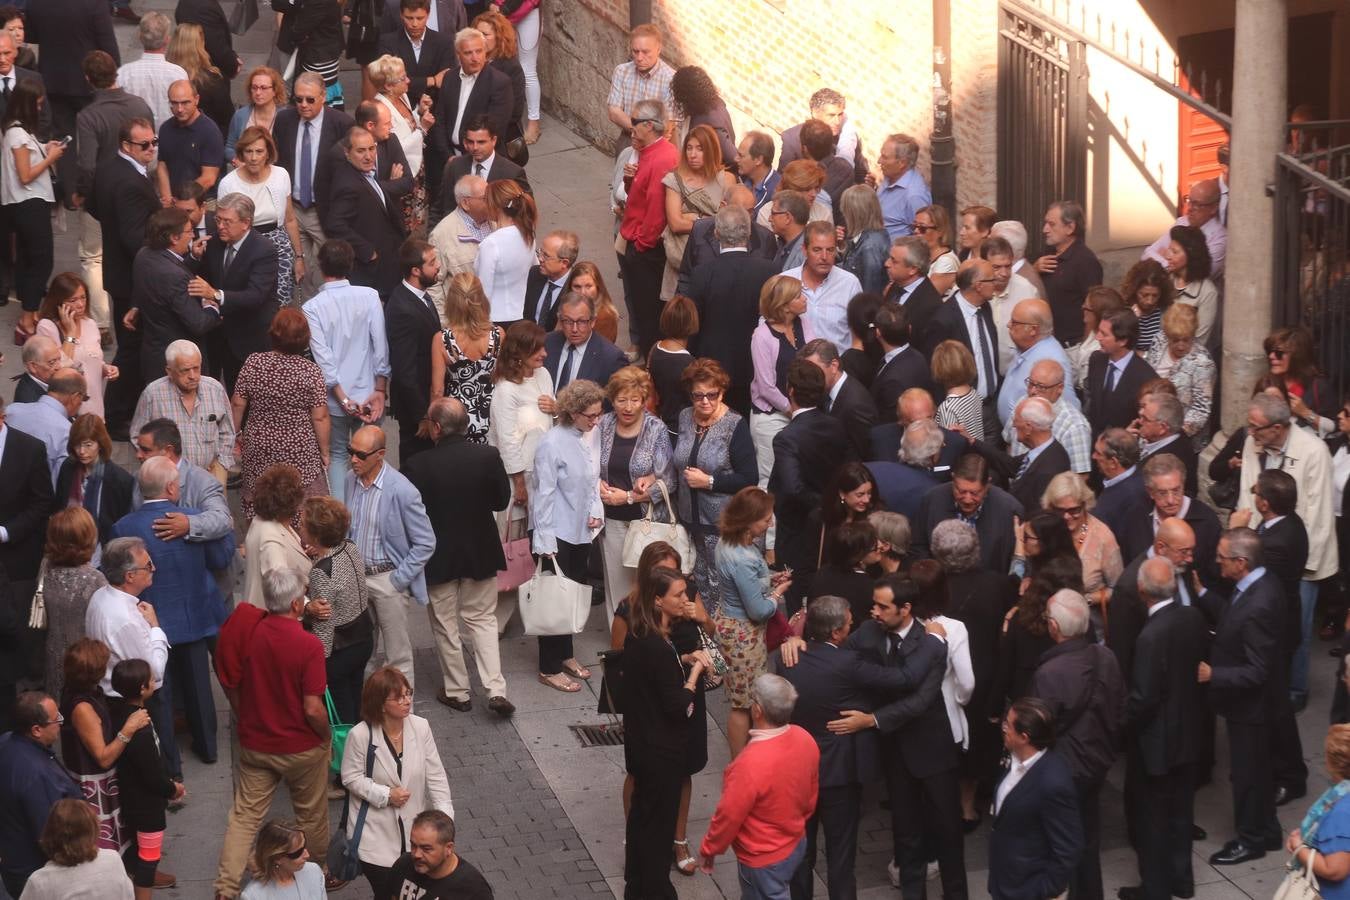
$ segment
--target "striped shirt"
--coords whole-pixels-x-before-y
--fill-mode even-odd
[[[208,376],[201,377],[193,410],[189,412],[184,404],[182,394],[166,375],[150,383],[140,395],[129,430],[133,440],[145,423],[158,418],[170,419],[179,427],[183,444],[181,456],[194,465],[207,470],[217,459],[227,471],[235,465],[234,450],[235,435],[229,398],[221,382]]]
[[[657,100],[665,105],[667,118],[674,118],[673,99],[670,86],[675,70],[663,60],[659,60],[647,73],[638,72],[635,62],[629,61],[616,66],[613,73],[607,105],[617,107],[629,114],[637,102],[644,100]],[[665,123],[660,123],[663,130]]]
[[[359,477],[355,479],[355,490],[351,500],[351,523],[349,536],[354,540],[367,568],[392,564],[379,527],[380,508],[383,490],[383,482],[388,468],[382,464],[379,473],[369,487]]]

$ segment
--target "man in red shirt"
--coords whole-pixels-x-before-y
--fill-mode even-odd
[[[236,687],[228,692],[237,719],[240,748],[235,793],[214,886],[217,898],[237,898],[253,839],[267,814],[279,781],[285,781],[311,857],[323,864],[329,841],[327,776],[330,753],[330,732],[323,696],[326,686],[323,648],[318,638],[301,627],[306,602],[307,574],[280,567],[263,575],[263,592],[268,614],[253,628]]]
[[[620,235],[628,243],[619,263],[625,287],[625,299],[631,320],[636,323],[641,352],[644,358],[658,338],[661,308],[660,293],[666,259],[662,237],[667,224],[665,210],[666,189],[661,180],[679,163],[679,150],[663,136],[667,112],[663,103],[655,100],[642,100],[634,105],[631,116],[633,141],[638,157],[620,228]]]
[[[790,723],[798,693],[789,681],[777,675],[765,674],[756,678],[751,687],[751,730],[748,744],[724,771],[723,793],[700,848],[702,870],[711,875],[715,857],[732,845],[737,858],[740,881],[754,889],[745,894],[766,897],[787,897],[792,876],[805,857],[805,824],[814,812],[817,803],[820,753],[816,742],[806,730]]]

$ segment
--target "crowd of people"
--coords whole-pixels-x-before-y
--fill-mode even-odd
[[[539,3],[409,0],[273,3],[286,70],[242,67],[217,0],[181,0],[173,18],[113,0],[50,0],[0,10],[0,303],[15,293],[24,370],[0,419],[0,560],[8,586],[0,644],[0,877],[13,898],[63,897],[64,884],[102,884],[137,899],[176,882],[161,868],[167,811],[187,802],[182,753],[211,765],[221,757],[212,679],[231,702],[235,787],[214,887],[217,898],[320,897],[352,876],[329,868],[335,839],[379,898],[491,898],[491,886],[456,850],[452,781],[414,696],[471,711],[470,654],[490,712],[514,714],[498,648],[498,597],[539,571],[598,588],[613,648],[605,658],[606,702],[625,719],[625,897],[673,898],[671,869],[691,878],[731,847],[746,897],[809,899],[817,871],[834,899],[852,897],[863,799],[883,783],[893,839],[889,877],[905,898],[923,898],[931,866],[948,898],[968,896],[964,843],[988,815],[992,896],[1101,898],[1101,786],[1123,755],[1126,819],[1142,882],[1122,899],[1193,896],[1194,801],[1215,765],[1215,717],[1226,720],[1234,835],[1209,860],[1232,866],[1286,847],[1327,886],[1344,874],[1350,846],[1339,833],[1350,748],[1341,725],[1326,740],[1333,787],[1286,840],[1275,812],[1309,788],[1296,717],[1307,703],[1313,638],[1340,636],[1350,401],[1337,405],[1306,329],[1273,331],[1245,423],[1212,458],[1203,491],[1198,456],[1214,435],[1227,195],[1225,178],[1194,184],[1181,215],[1113,288],[1088,243],[1083,206],[1058,199],[1039,224],[1002,220],[992,207],[936,205],[918,167],[919,141],[891,133],[869,158],[839,91],[816,90],[801,125],[740,136],[708,71],[666,64],[657,27],[635,26],[604,105],[619,134],[610,195],[628,335],[591,249],[567,228],[542,233],[526,166],[539,132]],[[708,765],[707,692],[721,687],[730,707],[723,795],[696,852],[688,830],[691,776]],[[538,682],[574,694],[594,675],[567,632],[538,635]],[[422,607],[435,640],[440,681],[418,695],[412,657]],[[77,219],[82,271],[54,274],[53,221]],[[122,65],[112,21],[136,24],[143,56]],[[352,115],[336,73],[344,55],[363,67]],[[264,821],[283,780],[297,821]],[[112,458],[120,441],[134,446],[134,474]],[[1048,252],[1028,251],[1037,226]]]

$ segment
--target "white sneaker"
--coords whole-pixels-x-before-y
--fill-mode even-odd
[[[899,869],[894,859],[888,862],[887,869],[890,882],[897,890],[900,886],[900,874]]]

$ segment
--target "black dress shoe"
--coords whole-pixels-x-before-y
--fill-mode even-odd
[[[1235,865],[1263,858],[1266,854],[1266,850],[1251,847],[1239,841],[1235,841],[1229,846],[1211,855],[1208,860],[1211,865],[1220,866]]]
[[[1183,900],[1192,900],[1195,894],[1194,885],[1189,885],[1185,886],[1172,888],[1172,893],[1173,897]]]
[[[466,712],[472,709],[471,699],[461,700],[450,697],[442,689],[437,691],[436,700],[442,704],[460,712]]]
[[[1277,806],[1282,806],[1294,800],[1304,797],[1306,794],[1306,787],[1296,789],[1292,789],[1282,786],[1276,789],[1275,802]]]
[[[488,704],[488,708],[503,718],[510,717],[515,711],[514,705],[506,698],[502,696],[489,697]]]
[[[982,815],[978,813],[975,819],[962,819],[962,825],[963,833],[969,835],[978,829],[982,822]]]
[[[1142,886],[1122,886],[1117,893],[1118,900],[1140,900],[1143,896]]]
[[[1192,841],[1203,841],[1208,838],[1207,831],[1198,825],[1193,824],[1192,831]]]

